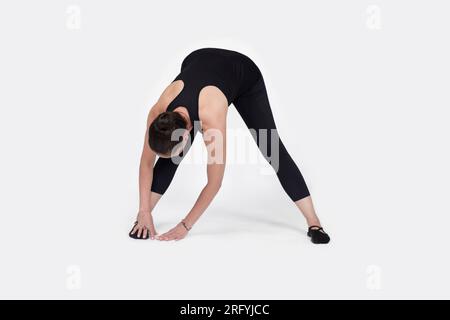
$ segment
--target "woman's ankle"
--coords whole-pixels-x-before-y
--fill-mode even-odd
[[[307,223],[308,227],[312,227],[313,226],[318,227],[322,227],[320,221],[317,219],[307,219]]]

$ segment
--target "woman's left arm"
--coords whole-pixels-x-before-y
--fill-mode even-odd
[[[166,233],[157,238],[161,240],[179,240],[185,237],[194,224],[208,207],[218,192],[221,186],[224,174],[226,159],[226,114],[225,117],[216,117],[207,122],[203,126],[203,137],[206,147],[208,156],[207,171],[207,183],[201,192],[192,208],[185,218],[176,226]]]

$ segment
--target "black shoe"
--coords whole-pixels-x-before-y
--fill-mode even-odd
[[[150,237],[149,236],[148,234],[147,237],[144,238],[142,233],[140,238],[139,236],[138,238],[138,231],[136,231],[133,235],[132,232],[134,228],[137,224],[138,222],[136,221],[133,226],[129,233],[129,237],[133,238],[134,239],[142,240],[146,240]]]
[[[329,242],[330,241],[330,237],[324,231],[322,227],[316,226],[311,226],[308,228],[308,232],[307,234],[310,238],[311,236],[311,241],[316,244],[325,244]]]

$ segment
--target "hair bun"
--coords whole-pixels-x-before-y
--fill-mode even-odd
[[[172,141],[172,134],[175,130],[180,129],[187,129],[187,124],[185,119],[178,112],[170,111],[166,111],[157,116],[150,126],[149,131],[149,143],[151,148],[156,152],[164,154],[170,153],[173,147],[184,139],[182,137],[178,137],[177,141]]]

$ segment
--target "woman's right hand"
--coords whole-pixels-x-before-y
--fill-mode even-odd
[[[157,234],[153,223],[153,219],[150,211],[139,210],[137,218],[137,223],[134,227],[130,234],[135,235],[133,234],[137,233],[137,237],[145,239],[149,237],[153,240]]]

